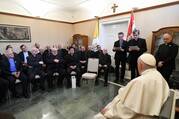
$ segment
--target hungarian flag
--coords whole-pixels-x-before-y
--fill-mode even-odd
[[[133,11],[132,10],[129,23],[128,28],[127,39],[130,38],[131,38],[133,30],[135,29],[135,23]]]

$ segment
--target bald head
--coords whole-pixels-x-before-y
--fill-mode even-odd
[[[103,54],[107,54],[108,53],[107,49],[103,49],[102,52],[103,50]]]
[[[142,72],[146,70],[151,68],[155,68],[156,64],[156,60],[154,56],[148,53],[145,53],[141,55],[138,59],[138,69],[140,76]]]
[[[172,42],[173,39],[171,34],[167,33],[166,32],[163,36],[163,40],[165,44],[167,44],[171,42]]]
[[[39,49],[35,47],[33,47],[31,51],[32,54],[35,55],[39,53]]]
[[[55,48],[51,48],[52,53],[53,55],[57,55],[58,53],[58,49],[54,47]]]

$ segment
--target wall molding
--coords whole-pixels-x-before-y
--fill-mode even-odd
[[[4,12],[0,12],[1,15],[5,15],[18,17],[29,18],[30,19],[41,20],[53,22],[61,23],[70,24],[74,24],[71,22],[64,21],[56,20],[55,20],[43,18],[30,16],[22,15],[11,13]]]
[[[159,5],[157,5],[149,7],[138,9],[134,11],[134,13],[146,11],[160,8],[172,6],[177,5],[179,4],[179,1],[174,1],[176,2],[167,3]],[[119,13],[105,16],[99,17],[98,18],[99,20],[108,18],[124,15],[132,13],[130,12],[132,11],[127,11],[125,12]],[[96,20],[96,18],[91,18],[93,19],[84,20],[76,22],[73,22],[73,24],[77,24],[80,23],[92,21]]]
[[[65,21],[55,20],[44,18],[30,16],[17,14],[4,12],[0,12],[1,15],[4,15],[13,16],[27,18],[39,20],[42,20],[47,21],[60,23],[71,24],[77,24],[85,22],[88,22],[96,20],[96,18],[93,18],[80,21],[74,22],[69,22]],[[149,7],[139,9],[134,11],[134,13],[146,11],[160,8],[171,6],[178,5],[179,3],[179,1],[175,1],[175,2],[166,3],[159,5],[157,5]],[[105,16],[99,17],[98,18],[99,20],[108,18],[124,15],[132,13],[130,12],[132,11],[127,11],[125,12],[119,13]]]

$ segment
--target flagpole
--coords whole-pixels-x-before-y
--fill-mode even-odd
[[[99,17],[98,16],[94,16],[95,18],[95,22],[96,22],[93,36],[93,41],[95,42],[91,43],[95,45],[99,44]]]
[[[97,39],[99,39],[99,18],[100,17],[96,16],[95,17],[97,21],[97,26],[98,24],[97,29],[98,34]]]

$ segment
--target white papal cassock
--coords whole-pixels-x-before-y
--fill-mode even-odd
[[[104,115],[100,113],[94,116],[95,119],[132,119],[149,119],[153,117],[154,116],[159,116],[160,111],[163,105],[167,99],[169,95],[169,88],[167,83],[160,73],[154,68],[150,69],[148,69],[143,72],[142,72],[141,76],[138,77],[129,82],[124,88],[119,89],[118,94],[113,100],[104,108],[108,110],[104,113]]]

